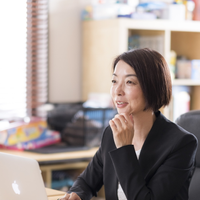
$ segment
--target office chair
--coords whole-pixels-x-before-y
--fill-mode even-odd
[[[176,119],[176,123],[183,128],[188,131],[192,133],[197,137],[199,143],[200,141],[200,110],[196,110],[194,111],[190,111],[182,115]],[[189,200],[199,200],[200,198],[200,148],[198,147],[196,155],[196,165],[194,173],[190,184],[189,191]]]

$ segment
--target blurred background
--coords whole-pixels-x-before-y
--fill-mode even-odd
[[[84,94],[82,85],[84,80],[83,75],[84,56],[87,57],[84,52],[86,47],[91,49],[95,49],[95,44],[89,41],[83,47],[84,32],[83,23],[90,21],[106,21],[122,18],[146,21],[147,27],[149,20],[166,20],[176,22],[178,27],[179,22],[188,21],[200,20],[199,2],[192,0],[179,0],[175,1],[171,0],[150,1],[144,0],[78,0],[74,1],[70,0],[54,0],[28,1],[22,0],[19,2],[12,0],[5,2],[1,0],[0,7],[1,32],[0,43],[0,50],[1,54],[0,65],[0,119],[36,116],[45,116],[45,110],[52,109],[52,105],[46,104],[57,103],[78,102],[87,100],[89,94]],[[162,33],[158,38],[139,37],[139,33],[134,33],[131,37],[127,38],[128,48],[141,47],[147,47],[154,48],[164,54]],[[177,52],[170,52],[175,66],[177,57],[187,60],[186,55],[177,55]],[[159,40],[160,47],[149,45],[155,39]],[[184,78],[184,74],[176,74],[174,66],[173,78],[178,76]],[[99,57],[103,57],[101,50],[99,48]],[[96,35],[96,40],[103,40]],[[94,87],[93,93],[98,92]],[[102,92],[109,92],[109,87],[108,89]],[[108,43],[107,50],[111,47]],[[145,22],[144,25],[141,29],[145,29]],[[187,76],[191,78],[189,73]]]
[[[25,150],[34,149],[41,147],[37,141],[43,141],[43,146],[61,142],[71,146],[98,146],[102,130],[107,126],[109,120],[117,112],[113,108],[109,93],[111,76],[112,61],[119,54],[130,49],[147,47],[158,51],[164,56],[168,63],[173,83],[173,97],[169,106],[161,109],[165,116],[174,121],[180,115],[190,110],[200,110],[200,2],[196,0],[22,0],[18,1],[14,0],[5,1],[0,0],[0,114],[0,144],[2,148],[9,148]],[[79,140],[72,137],[78,132]],[[91,131],[95,133],[98,137],[92,137]],[[55,174],[55,180],[61,175]],[[89,127],[93,129],[84,129]]]

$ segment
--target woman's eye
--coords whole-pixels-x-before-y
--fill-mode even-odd
[[[112,80],[112,83],[116,83],[116,81],[114,80]]]
[[[131,81],[127,81],[128,84],[133,84],[133,82]]]

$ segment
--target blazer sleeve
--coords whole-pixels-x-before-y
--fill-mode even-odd
[[[74,192],[83,200],[90,199],[94,196],[97,196],[97,193],[101,188],[103,184],[103,167],[101,153],[102,150],[101,147],[100,147],[85,170],[84,170],[76,180],[73,185],[68,192],[69,193]]]
[[[148,183],[146,183],[143,173],[140,167],[138,159],[137,159],[133,145],[128,145],[112,151],[110,152],[110,156],[112,160],[118,179],[121,185],[128,200],[169,200],[173,199],[180,190],[186,180],[190,177],[192,172],[194,168],[194,163],[197,146],[197,140],[193,135],[187,134],[182,139],[179,143],[168,156],[163,163],[157,170]]]

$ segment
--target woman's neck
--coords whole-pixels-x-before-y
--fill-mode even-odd
[[[156,119],[156,117],[153,111],[152,110],[148,110],[141,113],[136,116],[133,116],[134,124],[134,135],[133,142],[132,142],[135,148],[135,150],[138,150],[142,148],[143,144],[146,139],[146,138],[152,127]]]

